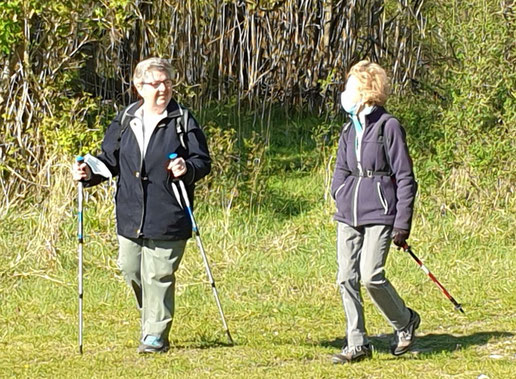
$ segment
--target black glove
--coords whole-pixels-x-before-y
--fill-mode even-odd
[[[406,240],[409,238],[410,232],[407,230],[395,228],[393,230],[393,242],[396,246],[400,247],[404,247],[406,244]]]

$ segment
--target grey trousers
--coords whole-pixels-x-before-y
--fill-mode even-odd
[[[363,310],[363,303],[360,291],[360,280],[365,287],[373,302],[390,324],[397,330],[403,329],[410,321],[410,312],[390,282],[386,279],[384,267],[388,254],[391,241],[392,226],[383,225],[373,225],[357,227],[352,227],[344,223],[338,222],[337,231],[337,253],[338,269],[337,280],[340,290],[347,321],[347,338],[348,346],[353,347],[363,345],[368,343]]]
[[[128,238],[119,235],[119,254],[117,263],[127,283],[134,292],[141,315],[142,339],[147,335],[155,335],[168,341],[168,336],[174,315],[175,275],[183,255],[186,240],[174,241],[145,239],[141,238],[136,239]]]

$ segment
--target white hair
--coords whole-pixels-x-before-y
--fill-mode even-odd
[[[133,77],[133,82],[135,85],[140,84],[143,80],[145,74],[151,71],[159,71],[167,73],[168,77],[172,78],[173,71],[169,60],[161,58],[153,57],[139,62],[134,70]]]

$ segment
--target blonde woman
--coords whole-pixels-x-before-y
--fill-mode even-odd
[[[362,60],[352,67],[348,73],[345,91],[341,95],[341,105],[351,118],[351,122],[344,127],[339,142],[336,165],[332,185],[332,195],[336,204],[338,272],[337,277],[347,321],[346,344],[340,353],[333,355],[333,363],[353,362],[372,357],[372,349],[367,337],[360,288],[360,281],[364,285],[374,304],[394,329],[394,339],[391,345],[391,354],[400,355],[408,351],[414,340],[414,334],[420,323],[420,317],[416,312],[407,307],[386,277],[384,268],[391,240],[398,246],[403,246],[410,234],[414,200],[417,187],[403,129],[398,121],[385,110],[384,105],[388,97],[389,87],[386,72],[377,64]]]
[[[133,82],[141,100],[131,105],[117,115],[107,130],[102,145],[102,153],[96,158],[106,165],[113,177],[118,175],[116,197],[116,213],[119,248],[118,264],[128,285],[134,292],[141,315],[141,337],[138,353],[151,353],[166,352],[169,348],[169,334],[174,314],[175,273],[181,261],[187,239],[191,237],[192,224],[174,194],[171,184],[173,178],[182,178],[192,200],[195,183],[210,172],[211,162],[205,136],[194,118],[172,98],[172,67],[166,59],[150,58],[138,63],[134,72]],[[98,184],[106,178],[94,174],[86,163],[74,164],[72,172],[75,180],[81,180],[86,187]],[[178,153],[178,158],[170,162],[167,156],[171,153]]]

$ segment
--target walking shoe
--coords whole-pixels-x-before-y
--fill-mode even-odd
[[[341,352],[333,355],[332,358],[332,364],[341,364],[346,363],[357,362],[367,358],[372,358],[372,346],[369,344],[353,347],[344,346]]]
[[[168,341],[164,341],[159,337],[152,335],[147,335],[141,342],[137,350],[139,354],[140,353],[166,353],[169,349],[169,345]]]
[[[391,353],[396,356],[402,355],[407,352],[412,345],[415,339],[415,331],[419,326],[421,321],[420,317],[418,313],[409,308],[411,315],[408,325],[404,329],[400,330],[395,330],[394,335],[394,339],[391,345]]]

